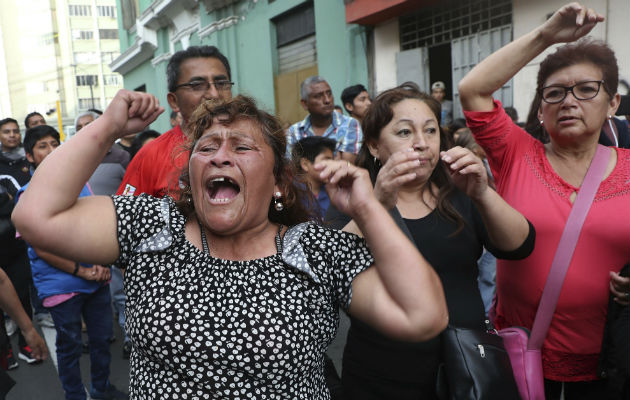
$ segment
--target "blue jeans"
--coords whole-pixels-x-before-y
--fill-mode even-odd
[[[124,292],[122,271],[114,265],[111,269],[110,294],[111,294],[113,308],[118,315],[118,322],[124,336],[124,341],[128,341],[125,329],[125,308],[126,296]]]
[[[58,374],[67,400],[86,400],[85,388],[81,380],[81,373],[79,363],[82,351],[81,315],[86,323],[89,345],[91,369],[91,384],[97,391],[105,391],[109,384],[110,362],[111,358],[108,339],[112,331],[112,316],[111,309],[109,288],[106,284],[91,294],[80,293],[69,299],[49,309],[54,322],[57,335],[56,343],[58,367]]]

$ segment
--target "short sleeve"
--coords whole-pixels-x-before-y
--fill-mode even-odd
[[[314,281],[326,286],[331,295],[336,299],[340,306],[347,310],[350,304],[352,295],[352,282],[359,273],[371,266],[375,262],[364,239],[350,233],[326,228],[312,223],[307,223],[294,227],[301,230],[297,240],[308,265],[305,272],[310,275]],[[287,232],[285,238],[291,233]]]
[[[528,219],[527,221],[529,229],[528,231],[528,235],[518,248],[511,250],[501,250],[494,245],[491,241],[482,218],[476,206],[471,201],[471,209],[472,219],[476,233],[482,240],[484,247],[498,259],[513,260],[518,260],[526,258],[533,252],[535,244],[536,232],[534,227]]]
[[[112,196],[117,218],[117,231],[120,253],[119,259],[114,263],[121,268],[126,268],[128,262],[133,253],[145,252],[166,247],[172,242],[172,233],[170,229],[168,213],[170,198],[159,199],[146,194],[138,196]]]
[[[492,173],[496,180],[499,187],[502,178],[509,172],[513,161],[526,152],[537,141],[521,128],[515,124],[505,112],[500,101],[494,99],[494,110],[485,112],[471,111],[464,111],[466,122],[472,133],[476,142],[485,150]]]

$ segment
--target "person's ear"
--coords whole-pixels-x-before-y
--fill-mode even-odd
[[[308,172],[308,171],[310,167],[311,163],[307,158],[303,157],[300,160],[300,167],[303,172]]]
[[[27,161],[28,161],[32,164],[34,164],[34,159],[32,155],[33,154],[31,154],[27,152],[26,154],[25,152],[25,154]]]
[[[378,158],[378,144],[375,142],[370,141],[366,143],[368,147],[368,149],[370,153],[374,158]]]
[[[179,106],[178,105],[178,101],[177,97],[174,93],[170,92],[167,95],[167,100],[170,107],[174,112],[180,112]]]
[[[620,104],[621,98],[621,97],[619,93],[618,93],[611,97],[611,98],[609,102],[607,114],[606,116],[613,116],[615,115]]]
[[[344,106],[346,110],[347,111],[351,114],[353,112],[354,108],[353,103],[344,103]]]
[[[300,102],[303,108],[308,112],[308,108],[307,103],[305,100],[301,99]]]

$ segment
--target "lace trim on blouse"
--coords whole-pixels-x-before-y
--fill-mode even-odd
[[[282,245],[278,247],[283,261],[293,268],[307,275],[317,284],[321,284],[319,277],[313,272],[309,264],[303,248],[300,242],[300,238],[304,233],[308,227],[308,223],[301,223],[288,229],[282,241]],[[162,251],[170,247],[173,243],[173,235],[170,222],[169,201],[166,197],[160,200],[160,216],[164,223],[164,227],[158,232],[149,238],[142,240],[138,246],[134,249],[134,253],[146,253]]]
[[[525,161],[534,174],[541,183],[557,194],[569,201],[570,197],[573,192],[579,192],[579,188],[574,187],[562,179],[553,169],[546,158],[544,147],[540,143],[535,143],[525,154]],[[598,190],[594,201],[603,201],[615,197],[627,195],[630,191],[630,153],[613,148],[617,153],[617,162],[611,174],[603,181]]]

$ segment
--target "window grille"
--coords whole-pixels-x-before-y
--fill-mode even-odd
[[[99,35],[101,39],[118,39],[118,30],[116,29],[99,29]]]
[[[77,86],[98,86],[98,76],[96,75],[77,75],[76,78],[76,82]]]
[[[74,30],[73,33],[73,38],[76,40],[88,40],[93,39],[93,33],[95,32],[88,30]]]
[[[69,15],[72,16],[91,16],[91,7],[88,5],[69,5]]]
[[[79,98],[78,101],[79,105],[79,109],[83,110],[92,108],[101,109],[100,99],[98,98]]]
[[[510,0],[450,0],[435,6],[426,7],[411,15],[401,16],[399,20],[401,49],[406,50],[421,47],[429,47],[447,43],[455,39],[512,23],[512,5]]]
[[[98,16],[103,17],[107,17],[116,18],[115,7],[116,6],[97,6],[97,8]]]
[[[121,76],[112,74],[113,75],[104,75],[104,83],[105,85],[116,86],[121,86],[120,77]]]

